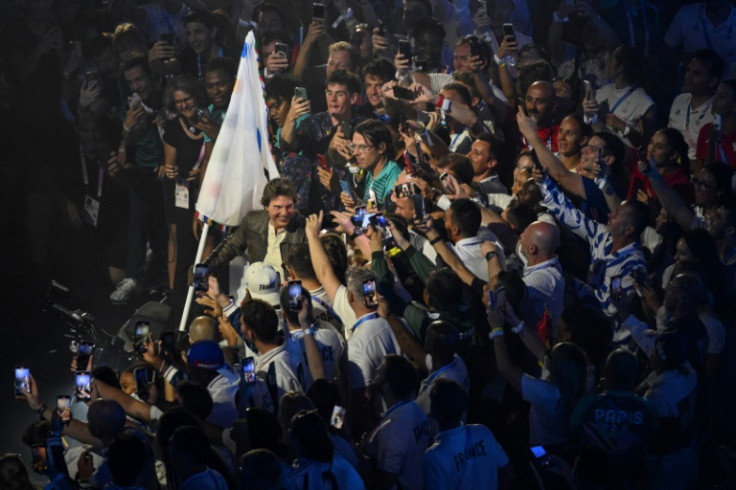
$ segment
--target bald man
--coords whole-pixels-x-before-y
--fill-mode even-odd
[[[221,339],[218,323],[214,318],[207,316],[197,316],[191,323],[189,329],[189,340],[190,344],[202,340],[211,340],[219,343]]]
[[[536,81],[529,86],[526,92],[524,101],[525,114],[536,121],[536,130],[539,137],[546,145],[549,150],[553,152],[558,152],[557,140],[559,129],[559,123],[556,124],[553,118],[553,111],[555,99],[555,94],[553,85],[547,81]],[[527,150],[533,149],[525,138],[523,142]]]
[[[520,307],[520,316],[528,326],[534,327],[542,317],[546,307],[552,318],[553,333],[555,338],[557,324],[563,309],[563,301],[565,281],[560,264],[555,252],[559,244],[559,230],[555,225],[541,221],[535,221],[523,231],[517,244],[516,253],[524,265],[523,274],[523,280],[526,286],[525,294]]]

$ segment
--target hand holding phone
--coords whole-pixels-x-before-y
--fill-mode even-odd
[[[79,348],[77,356],[77,367],[81,370],[87,370],[89,362],[94,346],[94,344],[86,341],[81,341],[79,344]]]
[[[25,395],[31,391],[30,371],[28,367],[20,365],[15,367],[15,398],[25,398]]]
[[[86,401],[91,400],[91,373],[88,371],[77,371],[76,375],[75,392],[75,397],[77,401]]]
[[[312,19],[318,21],[325,22],[326,18],[326,12],[324,4],[316,2],[312,6]]]
[[[253,357],[249,357],[242,359],[241,364],[243,379],[244,383],[248,384],[252,384],[256,381],[255,368],[255,362]]]
[[[71,398],[67,395],[58,395],[57,398],[57,408],[56,408],[58,416],[62,424],[69,424],[72,416],[71,411]]]
[[[296,312],[300,311],[302,307],[303,296],[302,293],[302,282],[299,280],[291,280],[288,284],[288,304],[289,310]]]
[[[138,321],[135,326],[133,338],[133,346],[135,351],[141,354],[147,352],[148,348],[148,339],[150,331],[150,323],[143,321]]]
[[[376,288],[376,281],[373,279],[368,279],[363,282],[362,290],[366,307],[372,309],[378,307],[378,302]]]
[[[195,264],[193,284],[195,292],[200,293],[206,293],[209,288],[208,279],[209,273],[209,269],[207,265],[203,264]]]

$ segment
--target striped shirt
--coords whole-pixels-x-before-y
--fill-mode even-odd
[[[568,200],[548,176],[540,186],[543,196],[542,204],[563,224],[588,243],[591,253],[591,263],[589,268],[587,284],[592,290],[603,312],[610,317],[616,315],[617,309],[612,303],[610,294],[611,290],[611,283],[613,278],[620,277],[621,281],[622,298],[630,297],[635,294],[634,279],[630,273],[635,269],[641,269],[646,275],[647,263],[639,242],[632,243],[616,252],[612,252],[612,238],[606,226],[587,217]]]

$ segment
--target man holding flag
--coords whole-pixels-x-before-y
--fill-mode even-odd
[[[277,179],[278,171],[268,146],[267,109],[263,92],[263,82],[259,75],[254,35],[251,31],[247,36],[243,47],[235,85],[228,109],[212,152],[196,205],[197,217],[205,222],[196,256],[195,264],[201,261],[209,224],[212,220],[225,228],[241,225],[239,230],[216,249],[208,260],[213,267],[230,259],[247,248],[249,256],[277,264],[277,270],[281,266],[279,242],[291,243],[293,236],[286,240],[288,233],[282,233],[293,218],[295,193],[288,183],[280,179],[275,182],[268,195],[265,191],[269,179]],[[179,329],[185,330],[194,290],[190,286]],[[249,217],[245,215],[261,206],[269,207],[274,196],[279,204],[274,204],[273,219],[270,211],[259,211]],[[261,198],[267,195],[265,203]]]

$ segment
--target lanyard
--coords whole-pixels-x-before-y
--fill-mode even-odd
[[[630,40],[630,45],[636,47],[636,38],[632,13],[626,0],[622,1],[624,7],[627,20]],[[649,50],[650,38],[644,0],[640,0],[640,3],[642,15],[642,20],[645,38],[644,43],[644,48],[643,52],[645,56],[648,55]]]
[[[353,334],[358,327],[359,326],[366,321],[371,320],[372,320],[378,317],[378,314],[379,313],[375,312],[363,317],[356,322],[352,328]]]
[[[611,111],[609,111],[612,115],[618,107],[638,88],[635,84],[629,88],[627,92],[621,96],[610,110]]]
[[[690,121],[691,107],[691,102],[688,102],[687,106],[685,126],[685,135],[687,142],[690,147],[694,147],[695,143],[692,138],[689,132]],[[703,111],[697,119],[697,123],[700,123],[705,115],[709,112],[708,108],[713,104],[711,102]]]
[[[201,53],[197,55],[197,66],[198,78],[202,78],[203,77],[202,68],[201,57]],[[222,57],[223,55],[222,48],[218,46],[218,57]]]
[[[312,295],[312,299],[318,303],[321,306],[328,312],[328,314],[337,319],[341,318],[336,314],[336,313],[331,306],[321,299],[319,297]]]
[[[389,414],[405,404],[410,403],[407,401],[400,401],[388,409],[385,413],[383,417],[384,421],[387,417],[388,419]]]
[[[430,374],[423,382],[423,384],[428,385],[432,383],[439,375],[455,366],[456,360],[453,360],[452,362],[444,366]]]
[[[82,172],[83,182],[86,190],[89,188],[89,181],[87,164],[85,155],[82,144],[80,143],[79,147],[81,168]],[[104,170],[100,167],[98,171],[97,193],[97,197],[99,200],[102,196],[103,180]]]

